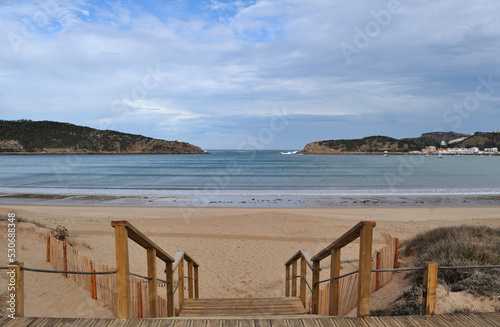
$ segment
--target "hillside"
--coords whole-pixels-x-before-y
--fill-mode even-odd
[[[424,133],[420,136],[425,137],[430,137],[438,139],[442,141],[446,141],[446,142],[457,139],[470,136],[469,134],[458,133],[450,131],[451,132],[434,132]]]
[[[64,123],[49,121],[34,121],[26,120],[10,121],[0,120],[0,153],[46,153],[69,154],[79,153],[96,154],[118,153],[125,154],[189,154],[206,153],[200,148],[184,142],[168,141],[150,138],[139,135],[129,134],[108,130],[99,130],[87,127]]]
[[[500,148],[500,133],[496,132],[477,132],[465,139],[457,143],[453,144],[454,147],[461,148],[477,147],[481,149],[495,147]]]
[[[350,153],[374,153],[387,151],[392,152],[401,152],[416,151],[429,146],[434,146],[439,147],[440,143],[439,139],[428,137],[397,139],[385,136],[372,136],[359,139],[352,139],[328,140],[310,143],[305,146],[301,153],[306,154],[327,154]]]

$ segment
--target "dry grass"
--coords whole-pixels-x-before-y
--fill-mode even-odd
[[[416,265],[421,266],[427,261],[437,263],[441,266],[464,266],[487,265],[500,265],[500,228],[493,228],[474,226],[456,226],[439,228],[417,236],[405,244],[405,255],[417,254]],[[453,291],[460,291],[467,290],[473,294],[491,296],[500,294],[500,269],[469,269],[438,269],[438,282]],[[421,273],[413,275],[419,285],[421,284]]]
[[[425,262],[434,262],[441,266],[467,266],[500,265],[500,228],[494,228],[474,226],[454,226],[440,228],[421,234],[403,244],[404,248],[403,255],[408,256],[416,255],[415,266],[423,266]],[[500,269],[438,269],[438,282],[453,292],[466,290],[475,295],[494,296],[500,296]],[[421,314],[422,270],[411,274],[413,281],[412,286],[404,291],[402,295],[388,308],[371,312],[375,315],[398,315]]]

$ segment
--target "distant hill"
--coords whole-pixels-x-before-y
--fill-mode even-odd
[[[430,137],[438,139],[442,141],[446,141],[446,142],[464,137],[467,137],[471,135],[469,134],[458,133],[454,132],[450,131],[451,132],[434,132],[424,133],[420,136],[423,137]]]
[[[482,150],[485,148],[490,148],[495,147],[500,148],[500,134],[497,130],[497,132],[477,132],[463,140],[457,143],[453,144],[453,147],[464,148],[477,147]]]
[[[437,132],[423,133],[421,137],[415,138],[411,138],[397,139],[385,136],[372,136],[359,139],[350,139],[328,140],[314,142],[307,144],[301,152],[304,154],[327,154],[350,153],[378,153],[386,151],[391,152],[401,152],[418,151],[429,146],[441,147],[441,141],[462,140],[453,144],[449,144],[449,147],[466,148],[477,147],[481,150],[494,147],[500,148],[500,131],[495,132],[477,132],[471,135],[453,132]]]
[[[399,152],[418,151],[428,146],[440,146],[441,140],[436,138],[423,136],[418,138],[413,138],[397,139],[385,136],[372,136],[359,139],[350,139],[330,140],[308,143],[301,152],[304,154],[325,154],[348,153],[374,153],[387,151],[392,152]]]
[[[101,130],[65,123],[50,121],[36,121],[26,120],[10,121],[0,120],[0,153],[46,153],[69,154],[79,153],[98,154],[116,153],[129,154],[188,154],[205,153],[201,148],[184,142],[160,140],[139,135],[123,133],[109,130]]]

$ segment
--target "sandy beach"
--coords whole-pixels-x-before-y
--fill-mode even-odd
[[[127,220],[171,255],[180,249],[188,252],[200,265],[200,297],[276,297],[284,295],[284,263],[300,249],[307,249],[314,255],[361,220],[374,220],[377,224],[374,234],[374,250],[385,245],[381,233],[387,233],[404,241],[420,233],[437,227],[463,224],[496,227],[500,227],[500,212],[497,207],[329,208],[214,208],[54,206],[0,205],[0,216],[5,217],[12,212],[18,217],[39,223],[47,228],[37,227],[28,223],[18,223],[17,258],[28,267],[51,269],[51,264],[45,262],[45,236],[48,229],[62,225],[68,229],[70,236],[69,242],[85,255],[108,265],[115,266],[114,235],[111,220]],[[26,273],[26,316],[88,317],[112,317],[112,313],[75,284],[59,275]],[[403,291],[405,279],[398,275],[393,283],[389,284],[386,289],[374,294],[373,309],[390,300],[388,295]],[[146,274],[146,263],[145,250],[130,242],[131,272]],[[356,259],[358,252],[357,244],[352,244],[342,251],[342,260]],[[438,312],[444,312],[454,305],[461,305],[460,300],[442,301],[441,307],[438,299]],[[6,224],[1,221],[0,248],[7,250]],[[2,274],[0,285],[2,290],[6,289],[6,278]],[[473,307],[478,300],[468,298],[468,305]],[[159,272],[165,267],[159,267]]]

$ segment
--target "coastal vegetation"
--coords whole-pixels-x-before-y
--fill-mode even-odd
[[[439,148],[447,145],[447,142],[457,148],[467,148],[476,147],[480,149],[500,147],[500,133],[496,132],[477,132],[471,135],[452,132],[432,132],[423,134],[419,137],[398,139],[386,136],[371,136],[360,139],[349,139],[327,140],[308,143],[301,152],[304,154],[329,154],[352,153],[365,153],[365,154],[386,152],[397,153],[405,153],[422,150],[430,147]]]
[[[202,149],[185,142],[160,140],[139,135],[123,133],[110,130],[101,130],[65,123],[50,121],[40,121],[22,120],[12,121],[0,120],[0,153],[58,153],[62,154],[81,153],[90,153],[94,154],[105,153],[152,153],[173,154],[196,153],[205,153]]]
[[[389,151],[390,152],[405,152],[421,150],[427,146],[434,146],[439,147],[441,140],[430,137],[411,138],[397,139],[385,136],[372,136],[359,139],[350,139],[330,140],[308,143],[302,151],[304,154],[327,153],[344,153],[348,152],[355,153],[369,153]]]
[[[425,262],[433,262],[441,266],[473,266],[500,265],[500,228],[492,228],[484,226],[454,226],[438,228],[418,235],[404,244],[404,255],[408,257],[416,257],[413,266],[423,266]],[[461,268],[459,269],[438,269],[438,283],[451,292],[466,291],[476,296],[494,297],[500,295],[500,269],[496,268],[488,269]],[[420,314],[423,278],[421,271],[410,274],[412,285],[404,291],[402,295],[388,308],[371,312],[376,315],[403,315]]]

